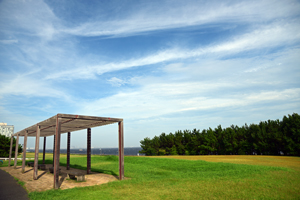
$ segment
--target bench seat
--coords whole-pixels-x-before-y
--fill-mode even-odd
[[[86,178],[84,173],[76,172],[68,172],[68,178],[73,179],[75,179],[76,177],[77,181],[86,181]]]
[[[38,164],[38,169],[45,170],[46,170],[46,165],[44,164]]]
[[[53,167],[49,167],[49,169],[50,173],[54,173],[54,168]],[[61,168],[59,168],[59,173],[61,170]]]
[[[46,169],[46,165],[44,164],[38,164],[38,169],[45,170]],[[26,164],[30,167],[34,167],[34,162],[29,162]]]

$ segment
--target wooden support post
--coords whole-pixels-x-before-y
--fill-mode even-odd
[[[25,171],[25,167],[26,155],[27,141],[28,132],[29,131],[25,130],[24,141],[23,149],[23,153],[22,168],[22,173],[26,172]]]
[[[66,169],[69,170],[70,168],[70,134],[72,133],[68,132],[67,141],[67,165]]]
[[[90,174],[91,172],[91,128],[88,128],[87,131],[87,174]]]
[[[10,150],[9,155],[9,163],[8,165],[10,168],[11,164],[11,158],[13,143],[13,138],[15,137],[11,136]]]
[[[53,143],[53,166],[54,168],[54,163],[55,149],[55,136],[54,134]]]
[[[45,157],[46,143],[46,137],[44,137],[44,141],[43,150],[43,162],[41,163],[45,164]]]
[[[61,129],[61,119],[58,115],[56,119],[56,124],[55,141],[55,149],[54,166],[54,189],[58,189],[59,187],[59,169],[60,151],[60,147]]]
[[[40,127],[41,126],[37,125],[36,134],[35,150],[35,155],[34,166],[33,179],[36,180],[37,180],[38,176],[38,160],[39,148],[40,132]]]
[[[123,121],[121,121],[118,123],[119,133],[119,180],[123,180],[124,178],[124,138],[123,125]]]
[[[19,134],[17,134],[16,144],[15,149],[15,157],[14,164],[14,168],[16,168],[17,164],[18,149],[19,138]]]

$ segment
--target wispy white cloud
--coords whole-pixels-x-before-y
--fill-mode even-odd
[[[230,41],[219,44],[212,47],[207,51],[214,52],[227,52],[232,53],[237,52],[241,52],[254,49],[263,48],[270,48],[278,46],[282,46],[292,44],[299,42],[300,38],[300,28],[299,24],[295,22],[296,23],[275,23],[262,27],[258,28],[258,29],[251,32],[235,38],[231,38]]]
[[[125,83],[127,82],[123,80],[115,77],[113,77],[107,81],[113,86],[117,86],[118,87],[124,84]]]
[[[221,23],[227,23],[231,22],[238,23],[248,23],[272,21],[282,18],[287,18],[295,16],[299,13],[300,5],[298,2],[293,0],[273,2],[274,1],[238,1],[226,2],[212,1],[208,3],[205,1],[175,1],[171,2],[165,1],[147,3],[133,6],[129,12],[119,13],[114,18],[110,17],[109,19],[102,17],[102,13],[95,12],[94,17],[84,22],[70,26],[67,26],[65,21],[56,16],[51,7],[41,0],[35,1],[6,1],[1,1],[0,12],[0,18],[2,19],[1,28],[5,31],[9,27],[13,27],[12,31],[29,35],[34,35],[46,40],[56,39],[60,34],[71,34],[81,36],[104,36],[123,37],[129,35],[134,35],[146,32],[202,25],[217,25]]]
[[[274,22],[269,25],[257,25],[254,30],[239,36],[233,36],[222,42],[192,49],[177,47],[160,50],[149,55],[113,62],[108,62],[98,59],[101,64],[95,65],[90,62],[90,58],[82,58],[71,50],[75,46],[68,44],[66,46],[62,40],[62,45],[52,45],[36,42],[31,45],[25,44],[20,46],[22,53],[20,56],[24,57],[24,55],[41,67],[54,69],[46,72],[46,80],[54,80],[91,79],[95,79],[97,75],[129,68],[156,64],[166,62],[175,62],[181,59],[186,59],[193,58],[215,54],[218,57],[230,54],[268,47],[269,48],[299,42],[300,34],[300,27],[297,22],[290,22],[280,21]],[[250,20],[265,19],[270,20],[294,15],[298,9],[299,5],[293,1],[277,4],[272,4],[268,1],[264,2],[247,2],[228,4],[226,3],[220,4],[215,8],[210,4],[206,5],[198,2],[191,2],[184,5],[177,2],[175,6],[166,11],[162,7],[156,15],[151,14],[154,8],[146,7],[140,11],[135,13],[122,21],[117,19],[115,23],[106,20],[105,23],[112,24],[112,30],[117,30],[115,33],[109,33],[110,31],[106,29],[105,34],[119,34],[118,29],[128,28],[127,32],[142,32],[145,30],[157,30],[171,26],[177,27],[194,25],[196,23],[213,23],[215,20],[219,22],[223,19],[239,20],[244,19]],[[28,31],[28,33],[33,33],[46,40],[52,39],[54,34],[60,34],[62,21],[58,19],[48,5],[41,1],[33,3],[23,2],[15,3],[8,1],[3,1],[3,12],[12,17],[0,16],[12,24],[17,24],[16,27],[22,27]],[[91,28],[81,28],[83,33],[95,32],[100,26],[109,29],[110,26],[95,25],[93,21],[92,25],[84,24],[82,26]],[[15,56],[11,59],[26,61]],[[11,10],[9,15],[6,10]],[[25,12],[18,13],[21,9]],[[134,26],[134,31],[129,28]],[[11,42],[18,40],[6,40]],[[23,17],[26,15],[30,17]]]
[[[2,1],[0,8],[0,17],[2,21],[1,26],[3,32],[14,34],[21,34],[34,35],[47,40],[52,39],[55,34],[57,33],[57,29],[60,25],[60,21],[55,15],[52,11],[47,4],[40,0],[36,1],[24,1],[18,0],[16,1]]]
[[[300,8],[300,5],[295,1],[280,1],[275,3],[272,1],[234,1],[229,3],[227,2],[211,1],[209,4],[204,1],[173,2],[161,1],[158,6],[154,3],[150,5],[144,4],[140,7],[133,7],[132,14],[108,21],[107,20],[103,21],[98,19],[95,21],[87,22],[73,28],[68,28],[61,30],[63,32],[76,35],[85,36],[108,36],[121,37],[129,35],[139,34],[145,32],[161,30],[173,28],[179,28],[191,26],[204,25],[216,23],[241,22],[261,22],[297,15]]]
[[[31,117],[24,115],[19,114],[17,113],[11,112],[4,107],[0,105],[0,116],[1,122],[5,122],[9,125],[14,125],[15,127],[15,132],[16,132],[23,129],[23,127],[28,126],[34,124],[35,120]],[[15,121],[18,121],[18,124],[14,124]]]
[[[32,76],[23,75],[19,75],[15,77],[10,77],[10,79],[4,79],[0,84],[0,96],[9,95],[23,95],[29,97],[47,97],[62,98],[69,99],[69,98],[63,91],[53,88],[52,84],[49,82],[47,82]]]
[[[18,40],[0,40],[0,43],[5,44],[11,44],[18,43]]]
[[[107,116],[122,116],[129,120],[140,119],[144,119],[166,115],[171,115],[179,112],[190,111],[196,111],[231,107],[236,109],[238,107],[252,106],[259,103],[266,103],[280,101],[284,101],[293,99],[293,101],[300,101],[300,88],[281,90],[256,92],[244,94],[220,96],[202,96],[200,91],[193,91],[197,93],[189,93],[178,89],[177,94],[181,93],[181,97],[174,98],[174,96],[162,93],[167,90],[162,90],[161,95],[156,94],[154,95],[147,86],[141,90],[134,92],[129,92],[125,93],[121,92],[115,95],[92,102],[85,103],[80,111],[81,112],[91,115],[97,115],[97,113],[102,113]],[[155,85],[159,88],[167,88],[161,85]],[[184,98],[185,94],[188,98]],[[177,87],[173,85],[172,87]]]
[[[283,46],[290,44],[298,43],[300,40],[300,26],[296,23],[283,24],[281,23],[273,23],[273,24],[257,28],[257,29],[243,35],[228,39],[229,40],[219,44],[213,44],[203,47],[192,49],[185,49],[177,47],[169,49],[161,50],[153,54],[148,55],[144,57],[135,58],[118,62],[104,63],[100,65],[94,65],[80,66],[77,68],[68,69],[47,75],[46,79],[76,79],[95,78],[96,75],[101,75],[108,72],[111,72],[134,67],[150,65],[165,62],[177,61],[183,59],[195,58],[203,55],[220,57],[233,54],[240,53],[251,50],[259,50],[263,48],[271,48]]]
[[[160,117],[174,113],[190,111],[204,111],[212,109],[246,108],[250,109],[253,106],[259,104],[267,104],[271,102],[282,102],[282,107],[286,104],[289,106],[295,102],[300,101],[300,92],[298,80],[299,76],[298,64],[300,60],[298,57],[299,50],[287,50],[287,51],[273,54],[258,58],[238,58],[223,60],[208,59],[189,64],[175,63],[165,66],[163,70],[165,74],[160,77],[143,76],[130,79],[127,83],[137,86],[133,90],[128,89],[120,91],[114,95],[83,103],[79,111],[88,114],[102,113],[107,116],[123,116],[128,119],[138,119],[143,118],[148,119],[152,117]],[[288,82],[292,84],[287,89],[285,85]],[[294,73],[294,76],[286,76],[286,74]]]
[[[135,133],[147,130],[144,137],[154,135],[153,128],[160,132],[163,126],[162,121],[167,123],[169,127],[188,128],[187,124],[197,129],[200,122],[206,129],[210,120],[219,123],[234,112],[240,117],[239,112],[249,116],[248,110],[252,110],[252,119],[267,115],[262,113],[267,109],[269,114],[295,112],[299,109],[299,54],[300,33],[299,16],[300,5],[298,1],[291,0],[283,1],[180,1],[142,1],[142,3],[132,3],[124,9],[121,5],[116,10],[107,8],[113,4],[104,4],[98,13],[90,5],[88,10],[80,10],[90,15],[78,15],[77,11],[60,9],[54,4],[41,1],[11,1],[5,0],[0,2],[0,99],[0,117],[9,122],[15,115],[15,121],[24,117],[13,111],[17,105],[25,111],[37,109],[41,113],[52,116],[56,112],[76,113],[101,116],[121,117],[133,123],[126,125],[128,144],[135,140],[134,146],[138,145]],[[122,56],[124,44],[130,44],[133,52]],[[29,107],[20,104],[20,99],[29,101],[36,99]],[[207,114],[217,110],[220,117]],[[41,120],[36,114],[34,122]],[[177,116],[175,122],[169,118]],[[172,37],[165,39],[170,32]],[[72,22],[65,20],[72,17]],[[69,2],[62,2],[69,6]]]

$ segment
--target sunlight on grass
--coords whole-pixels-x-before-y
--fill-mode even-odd
[[[31,199],[101,199],[210,199],[299,199],[300,195],[300,158],[296,157],[270,156],[221,156],[167,156],[147,157],[125,156],[125,177],[131,178],[129,179],[96,186],[63,190],[51,190],[43,192],[34,192],[29,194]],[[92,157],[92,171],[110,174],[118,175],[118,156],[104,156],[96,155]],[[71,155],[71,163],[72,167],[77,168],[86,169],[86,155]],[[61,155],[60,165],[66,165],[66,155]],[[53,154],[46,154],[46,162],[52,162]],[[39,158],[41,163],[42,156],[40,153]]]

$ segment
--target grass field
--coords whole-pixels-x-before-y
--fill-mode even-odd
[[[262,156],[171,156],[149,157],[137,157],[125,156],[125,176],[129,179],[96,186],[70,189],[66,190],[51,190],[43,192],[33,192],[29,194],[30,199],[128,199],[300,199],[300,157]],[[111,174],[118,175],[118,158],[115,156],[98,156],[92,156],[92,171],[96,171]],[[86,168],[86,157],[83,155],[71,155],[71,167]],[[61,154],[61,165],[66,165],[66,156]],[[46,154],[46,159],[52,160],[52,154]],[[29,153],[27,157],[34,157]]]

